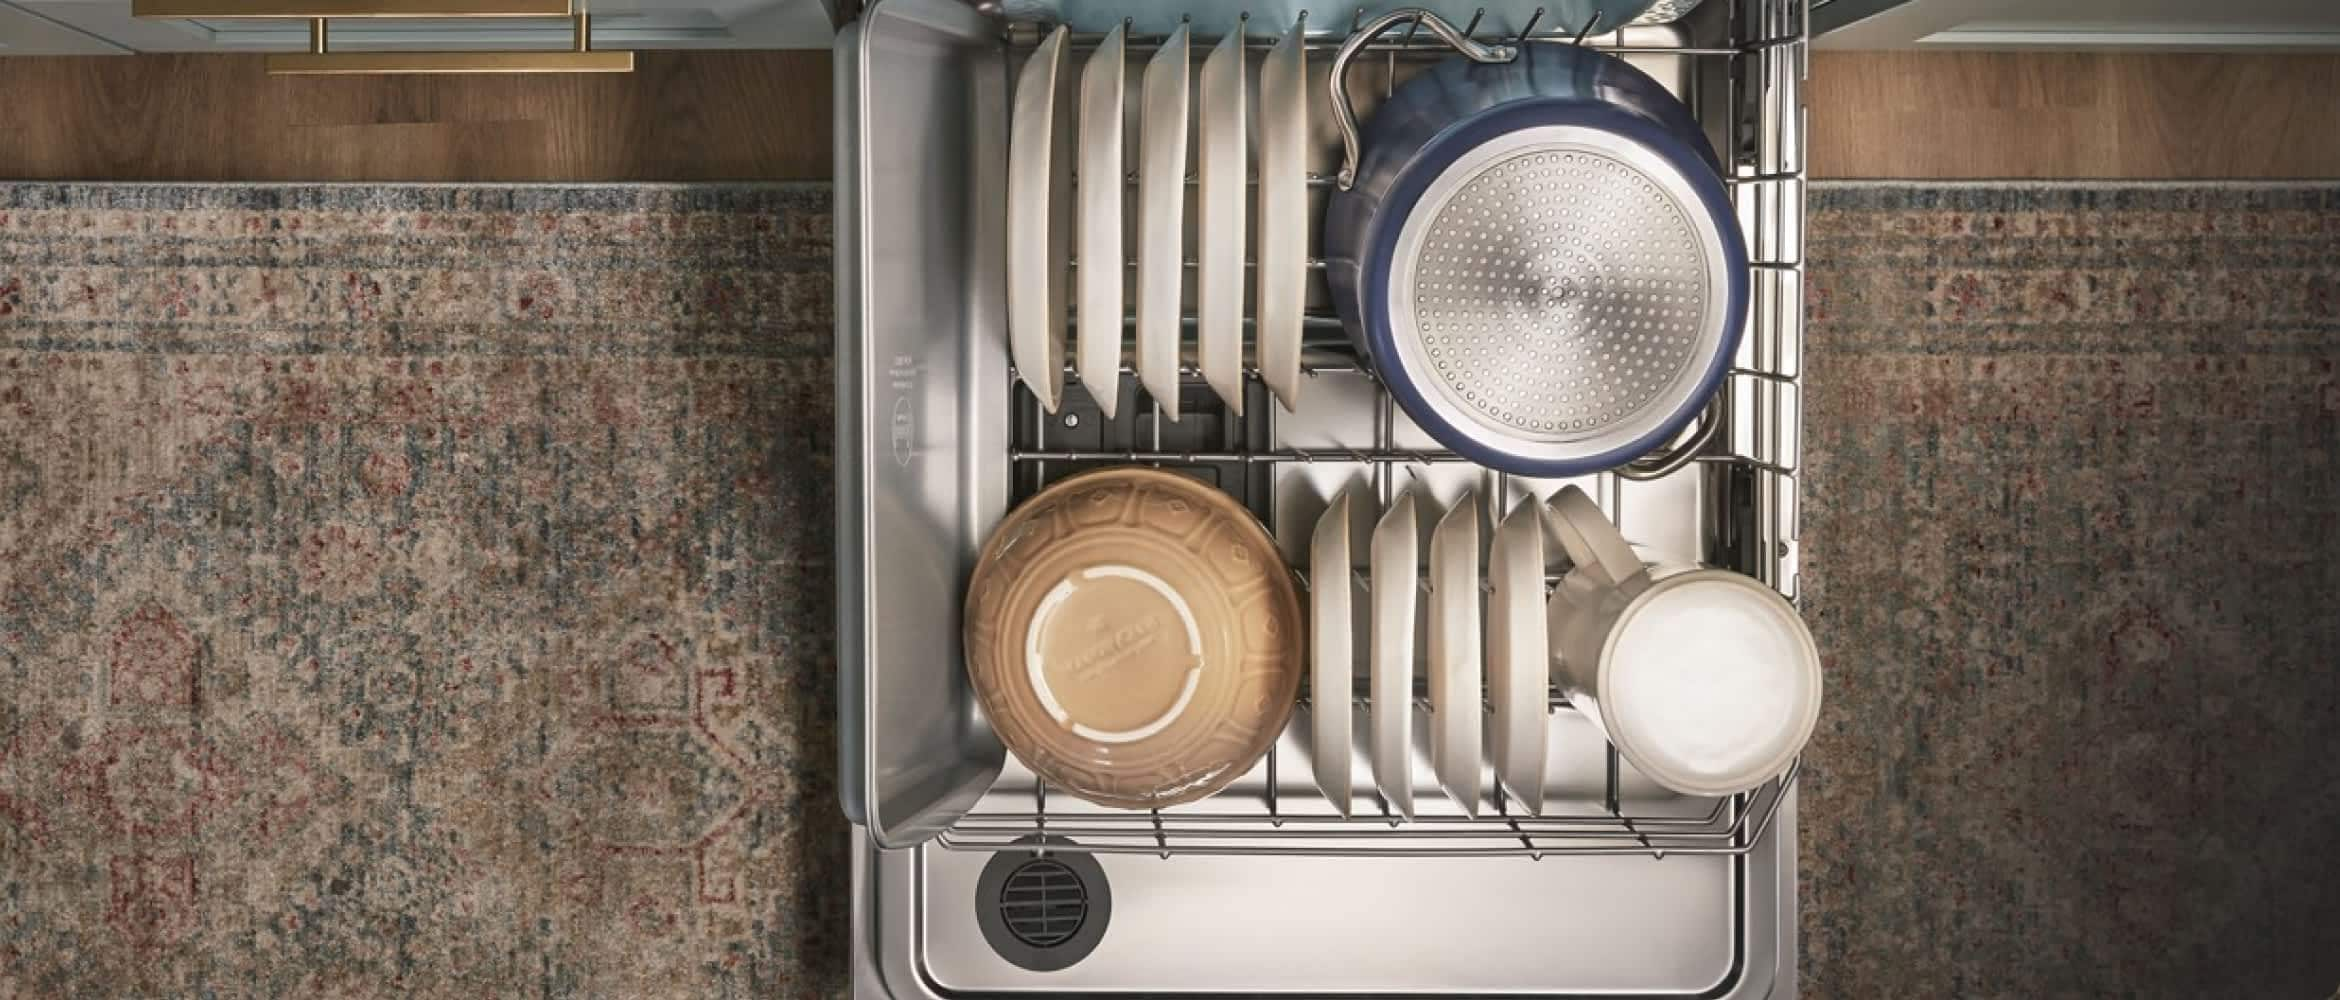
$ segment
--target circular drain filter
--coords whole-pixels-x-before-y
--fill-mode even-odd
[[[1009,932],[1019,941],[1036,948],[1053,948],[1072,938],[1085,921],[1088,910],[1087,892],[1080,878],[1064,863],[1043,856],[1022,862],[1012,869],[1003,883],[997,905]]]
[[[1035,851],[1003,851],[992,856],[978,879],[975,902],[979,927],[990,946],[1008,962],[1033,971],[1061,971],[1086,957],[1100,941],[1109,918],[1111,896],[1101,868],[1091,856],[1075,851],[1053,850],[1046,853]],[[1050,837],[1046,844],[1070,846],[1070,842]]]

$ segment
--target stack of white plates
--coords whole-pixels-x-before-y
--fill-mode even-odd
[[[1259,64],[1255,91],[1240,20],[1191,74],[1189,31],[1183,24],[1149,57],[1138,83],[1135,211],[1126,198],[1128,52],[1123,28],[1116,27],[1088,56],[1075,82],[1067,29],[1060,27],[1036,48],[1019,75],[1010,132],[1008,322],[1010,350],[1019,376],[1051,413],[1062,405],[1068,313],[1075,322],[1074,372],[1107,418],[1118,411],[1127,335],[1135,327],[1137,380],[1171,419],[1178,419],[1187,319],[1194,324],[1194,370],[1237,416],[1244,410],[1245,333],[1252,331],[1253,365],[1267,389],[1288,410],[1296,402],[1307,277],[1307,73],[1300,25],[1296,24]],[[1185,226],[1191,191],[1197,223],[1190,249]],[[1256,148],[1250,110],[1257,105]],[[1134,297],[1134,321],[1123,309]]]

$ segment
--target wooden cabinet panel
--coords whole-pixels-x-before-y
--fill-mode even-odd
[[[685,49],[827,48],[835,37],[819,0],[601,0],[592,4],[594,45],[601,48],[654,50]],[[96,46],[111,42],[122,50],[141,52],[242,52],[299,51],[307,45],[307,25],[301,21],[232,19],[145,20],[132,17],[130,0],[13,0],[23,10],[60,26],[58,30],[83,32]],[[333,22],[333,44],[342,49],[464,50],[567,47],[571,26],[559,19],[457,20],[453,19],[341,20]],[[5,26],[0,26],[0,43],[9,39]],[[119,51],[103,47],[71,51]]]
[[[266,75],[261,56],[180,54],[0,60],[0,92],[9,95],[11,114],[0,121],[0,179],[203,181],[501,181],[518,182],[823,180],[832,172],[831,62],[827,51],[644,53],[632,74],[406,77],[286,77]]]

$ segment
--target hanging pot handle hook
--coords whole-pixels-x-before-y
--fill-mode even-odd
[[[1664,446],[1613,470],[1619,477],[1633,481],[1646,481],[1661,478],[1686,466],[1703,454],[1717,435],[1725,421],[1729,388],[1727,381],[1701,411],[1686,438],[1678,436],[1674,443]]]
[[[1340,190],[1352,188],[1360,161],[1360,142],[1356,116],[1346,90],[1346,71],[1354,56],[1378,37],[1400,23],[1413,23],[1424,25],[1466,57],[1481,63],[1508,62],[1517,56],[1518,50],[1512,45],[1488,45],[1475,41],[1429,10],[1418,8],[1404,8],[1381,15],[1352,33],[1337,52],[1330,67],[1330,100],[1334,119],[1343,141],[1344,161],[1335,181]]]

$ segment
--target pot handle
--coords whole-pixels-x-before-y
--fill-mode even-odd
[[[1646,481],[1661,478],[1680,469],[1696,459],[1716,436],[1723,422],[1727,384],[1702,409],[1688,439],[1642,456],[1614,470],[1622,478],[1635,481]]]
[[[1476,42],[1431,11],[1420,8],[1401,8],[1381,15],[1352,33],[1336,53],[1330,67],[1328,91],[1334,118],[1342,139],[1344,150],[1343,165],[1336,178],[1337,187],[1344,191],[1352,188],[1360,159],[1360,138],[1355,113],[1346,91],[1346,71],[1354,56],[1376,38],[1398,24],[1411,22],[1424,25],[1463,55],[1477,62],[1490,63],[1509,62],[1519,51],[1512,45],[1489,45]]]
[[[1555,495],[1545,509],[1563,548],[1578,568],[1591,570],[1607,578],[1608,584],[1615,585],[1647,569],[1622,534],[1581,488],[1570,485]]]

